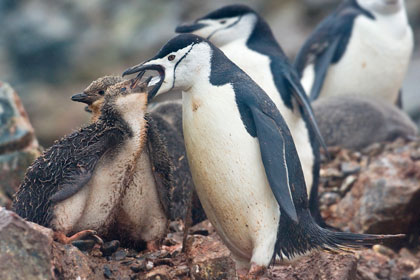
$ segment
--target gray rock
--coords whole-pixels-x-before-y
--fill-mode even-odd
[[[34,130],[31,125],[25,110],[17,94],[8,84],[0,82],[0,179],[0,206],[9,206],[11,197],[17,190],[28,166],[40,155],[40,149],[37,141],[35,137]]]
[[[416,126],[405,113],[394,106],[379,101],[361,97],[333,97],[316,100],[313,104],[313,110],[322,134],[328,146],[339,146],[345,148],[359,150],[377,142],[392,141],[399,137],[410,139],[415,137],[418,132]]]

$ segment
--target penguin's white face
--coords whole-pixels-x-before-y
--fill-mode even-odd
[[[171,44],[171,41],[159,52],[157,56],[142,64],[132,67],[125,71],[123,75],[139,72],[140,79],[146,70],[158,70],[160,78],[158,82],[156,77],[150,81],[148,86],[154,86],[149,92],[149,98],[153,98],[158,95],[173,90],[178,90],[187,91],[200,79],[208,79],[210,72],[210,62],[212,50],[209,44],[201,38],[190,34],[188,38],[198,39],[189,43],[181,40],[173,39],[176,43]],[[181,45],[178,49],[178,45]]]
[[[404,6],[404,0],[357,0],[358,4],[363,8],[369,11],[373,12],[377,14],[383,14],[383,15],[396,13],[397,12],[401,10]]]
[[[203,19],[197,20],[194,24],[179,26],[175,31],[179,33],[191,33],[207,39],[213,43],[216,47],[222,47],[225,45],[237,40],[247,40],[251,34],[257,21],[257,15],[253,13],[248,13],[240,16],[212,19]]]

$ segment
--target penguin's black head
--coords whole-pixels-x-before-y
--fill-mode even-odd
[[[237,5],[228,5],[212,12],[201,18],[197,19],[194,23],[178,26],[175,31],[178,33],[192,33],[207,39],[219,48],[231,42],[239,39],[243,39],[246,41],[250,36],[260,17],[253,9],[245,5]]]
[[[198,36],[191,34],[181,34],[174,38],[164,45],[160,51],[152,58],[138,65],[132,67],[126,70],[123,75],[138,73],[137,80],[141,79],[147,69],[157,71],[159,75],[159,79],[155,78],[150,81],[147,86],[154,86],[148,93],[150,100],[159,94],[167,92],[173,89],[187,90],[192,87],[193,82],[202,79],[208,81],[209,77],[211,56],[214,48],[214,46],[206,40]],[[207,75],[202,72],[208,72]]]

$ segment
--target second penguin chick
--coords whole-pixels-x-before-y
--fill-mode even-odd
[[[316,100],[312,105],[316,117],[322,134],[328,146],[338,146],[349,149],[360,150],[374,143],[379,142],[392,141],[399,137],[410,139],[416,138],[418,131],[416,126],[405,113],[393,105],[376,99],[358,96],[337,96]]]
[[[167,220],[163,205],[157,194],[156,185],[164,185],[169,189],[170,168],[169,161],[154,160],[145,148],[152,146],[148,143],[146,114],[147,98],[143,85],[136,86],[131,90],[132,81],[126,81],[110,87],[105,96],[98,120],[58,141],[36,160],[28,170],[21,186],[14,199],[13,207],[15,212],[26,219],[51,228],[63,235],[61,240],[71,242],[64,236],[82,231],[93,230],[105,237],[114,235],[115,225],[123,224],[118,231],[121,235],[128,236],[132,242],[147,241],[163,237],[167,228]],[[123,201],[127,192],[143,187],[142,193],[148,193],[147,201],[143,201],[136,196]],[[141,200],[143,213],[136,212],[134,219],[129,207]],[[138,216],[148,216],[148,221],[137,221]],[[142,168],[142,175],[138,176],[138,168]],[[164,150],[158,154],[165,154]],[[154,175],[154,171],[161,172]]]

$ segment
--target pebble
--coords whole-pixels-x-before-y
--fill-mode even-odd
[[[122,249],[118,251],[114,254],[113,258],[114,256],[114,260],[119,261],[120,261],[126,258],[127,254],[128,253],[124,250]]]
[[[84,251],[88,251],[92,249],[96,243],[96,241],[89,239],[85,240],[77,240],[73,242],[72,241],[72,245],[78,248],[79,250]]]
[[[120,242],[117,240],[112,240],[112,241],[104,243],[102,247],[101,246],[101,250],[104,256],[109,256],[113,254],[119,247],[120,246]]]
[[[104,274],[105,278],[110,279],[111,279],[112,276],[112,272],[108,266],[109,265],[104,265],[103,270],[104,270]]]
[[[329,206],[333,204],[336,204],[340,199],[340,195],[334,192],[327,192],[323,194],[320,199],[320,203],[325,205]]]
[[[341,172],[345,175],[349,175],[357,173],[360,171],[361,167],[357,164],[353,162],[342,162],[340,165]]]
[[[395,254],[393,250],[385,246],[378,244],[377,244],[372,247],[372,248],[375,252],[381,254],[385,256],[391,257],[391,258],[395,256]]]
[[[354,175],[349,175],[351,176],[347,176],[342,183],[339,190],[342,195],[346,194],[351,188],[353,184],[357,179],[358,178]]]

